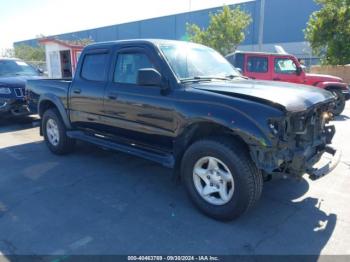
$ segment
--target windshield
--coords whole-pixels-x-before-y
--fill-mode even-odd
[[[207,78],[232,78],[241,75],[225,58],[213,49],[197,44],[189,43],[183,42],[185,43],[167,44],[163,44],[159,46],[166,59],[177,76],[181,80]]]
[[[33,67],[22,61],[16,60],[0,60],[0,77],[19,76],[38,76],[39,74]]]

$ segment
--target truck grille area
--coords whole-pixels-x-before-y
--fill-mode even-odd
[[[329,112],[331,107],[327,104],[313,109],[306,112],[299,113],[292,116],[289,121],[289,129],[286,133],[287,137],[287,141],[292,141],[296,142],[294,146],[298,148],[302,148],[308,145],[316,146],[320,144],[326,144],[326,125],[329,121],[331,117]],[[294,138],[296,139],[289,139]]]
[[[288,124],[289,124],[285,134],[287,143],[287,147],[283,158],[283,163],[281,166],[283,171],[295,176],[299,176],[305,173],[305,171],[315,164],[320,159],[326,148],[327,144],[330,144],[335,132],[334,126],[327,125],[331,117],[330,110],[332,105],[329,103],[327,104],[317,106],[307,111],[294,114],[289,118]]]
[[[327,124],[331,115],[329,114],[331,107],[331,103],[319,105],[306,111],[291,114],[277,124],[275,124],[277,133],[276,135],[277,143],[276,148],[268,148],[256,147],[251,150],[252,157],[260,169],[269,174],[277,173],[281,173],[299,177],[302,175],[319,160],[325,151],[327,144],[330,144],[335,132],[335,127]]]

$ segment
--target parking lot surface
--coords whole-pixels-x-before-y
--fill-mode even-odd
[[[350,103],[345,112],[335,122],[337,133],[333,143],[343,151],[341,162],[331,174],[317,181],[310,181],[306,176],[300,181],[285,179],[278,179],[265,183],[262,198],[256,207],[236,221],[224,223],[213,220],[199,213],[191,204],[182,185],[174,182],[171,170],[159,166],[148,161],[124,154],[104,150],[90,145],[79,143],[74,153],[66,156],[58,156],[51,154],[40,136],[36,118],[0,120],[0,252],[5,255],[22,254],[52,254],[56,255],[75,254],[214,254],[350,254]]]

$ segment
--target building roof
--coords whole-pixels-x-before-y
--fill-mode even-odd
[[[42,44],[50,43],[54,43],[70,48],[72,48],[81,49],[85,47],[83,45],[75,44],[74,41],[71,41],[59,40],[55,38],[42,38],[37,41]]]

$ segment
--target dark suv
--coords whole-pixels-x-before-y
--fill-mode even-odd
[[[28,114],[29,112],[25,100],[25,84],[28,79],[33,79],[40,78],[41,72],[30,65],[18,59],[6,58],[0,58],[0,115],[8,115],[8,114],[16,116]]]

